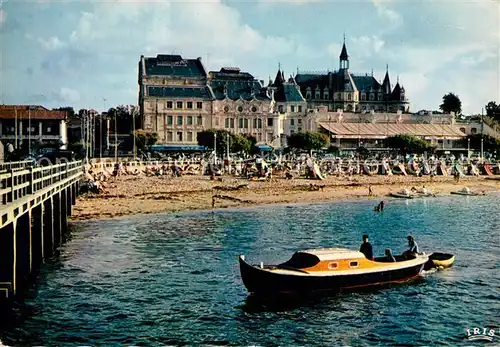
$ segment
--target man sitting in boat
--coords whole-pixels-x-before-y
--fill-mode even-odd
[[[396,260],[394,256],[393,257],[391,249],[386,249],[385,252],[386,257],[388,262],[396,262]]]
[[[364,254],[367,259],[373,260],[373,253],[372,246],[369,242],[368,239],[368,235],[364,234],[362,238],[363,238],[363,242],[360,248],[360,252]]]

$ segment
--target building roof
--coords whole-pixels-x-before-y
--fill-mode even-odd
[[[255,79],[252,75],[247,72],[241,72],[239,68],[223,68],[219,71],[212,71],[209,73],[210,79],[210,85],[216,99],[221,100],[225,99],[226,97],[232,100],[236,100],[240,99],[247,100],[251,100],[255,98],[261,100],[270,100],[270,97],[265,89],[259,80]]]
[[[311,88],[311,90],[314,94],[316,88],[320,88],[322,92],[321,96],[323,99],[323,90],[328,87],[329,95],[329,99],[331,99],[334,92],[353,91],[356,89],[353,79],[347,70],[328,72],[324,74],[298,74],[295,76],[295,80],[300,87],[303,94],[307,88]]]
[[[170,86],[166,87],[158,86],[147,86],[147,95],[150,97],[155,97],[186,98],[198,98],[208,100],[213,100],[214,96],[211,90],[208,86],[204,87],[176,87]]]
[[[340,57],[339,55],[340,60],[348,60],[348,56],[349,58],[347,51],[345,43],[345,41],[344,41],[341,52]]]
[[[395,135],[406,134],[423,137],[428,139],[434,138],[459,139],[467,135],[460,130],[459,126],[453,125],[431,124],[396,124],[392,123],[388,124],[380,123],[376,124],[370,123],[346,123],[320,122],[319,126],[340,138],[364,138],[381,139]]]
[[[144,58],[145,66],[145,75],[156,76],[167,76],[190,77],[206,77],[207,75],[206,71],[201,61],[201,58],[193,59],[184,59],[179,55],[165,55],[159,54],[156,58],[150,57]]]
[[[61,110],[49,110],[42,106],[38,105],[0,105],[0,119],[16,119],[51,120],[65,120],[68,116],[68,112]]]
[[[300,91],[299,86],[293,83],[286,82],[279,86],[274,95],[274,100],[278,102],[304,102],[306,101]]]
[[[368,76],[368,75],[363,76],[351,75],[358,90],[358,91],[363,92],[371,92],[369,91],[377,92],[381,87],[380,83],[372,76]]]

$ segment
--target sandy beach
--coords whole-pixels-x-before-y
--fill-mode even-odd
[[[86,194],[79,197],[73,211],[72,221],[112,218],[130,215],[214,208],[212,198],[215,194],[215,208],[222,208],[283,203],[308,203],[355,199],[374,199],[374,205],[380,200],[390,199],[387,195],[405,188],[415,187],[420,190],[423,186],[437,194],[446,194],[467,186],[472,190],[488,192],[500,191],[500,180],[470,176],[464,177],[457,183],[449,176],[422,177],[408,176],[354,176],[350,178],[330,177],[324,180],[292,179],[275,178],[271,181],[254,182],[244,178],[222,177],[222,181],[211,181],[209,176],[187,175],[182,177],[158,176],[118,176],[116,180],[103,183],[105,192],[100,194]],[[369,196],[368,186],[372,186],[373,196]]]

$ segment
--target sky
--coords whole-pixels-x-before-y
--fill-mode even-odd
[[[478,114],[488,101],[500,101],[500,0],[387,1],[377,0],[277,0],[233,1],[211,0],[198,1],[132,0],[85,0],[43,1],[0,0],[0,104],[38,104],[49,108],[67,106],[100,110],[122,104],[138,104],[138,62],[141,55],[179,54],[186,58],[201,58],[207,70],[218,70],[224,66],[236,66],[266,82],[275,75],[279,64],[287,77],[299,71],[322,71],[338,69],[340,52],[344,35],[350,59],[350,70],[356,74],[373,74],[379,80],[383,79],[387,64],[393,85],[398,80],[405,87],[411,111],[438,110],[444,94],[454,92],[461,98],[464,114]]]

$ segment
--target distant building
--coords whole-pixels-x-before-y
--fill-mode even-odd
[[[307,102],[303,96],[298,85],[292,76],[287,80],[285,79],[284,72],[279,68],[274,81],[270,80],[268,87],[272,92],[273,98],[275,102],[275,112],[280,115],[281,129],[282,129],[281,138],[281,145],[286,145],[286,136],[305,130],[304,122],[304,118],[307,113]]]
[[[139,64],[139,104],[143,130],[155,132],[159,135],[159,143],[166,144],[197,144],[197,132],[213,127],[212,120],[212,102],[214,96],[207,82],[207,73],[200,59],[185,59],[178,55],[157,55],[156,58],[141,56]]]
[[[220,69],[220,71],[211,71],[209,74],[209,85],[214,94],[215,99],[213,103],[213,127],[219,129],[225,129],[233,133],[243,135],[250,135],[256,137],[257,143],[268,144],[279,138],[281,131],[279,119],[279,115],[273,113],[273,100],[269,90],[263,86],[262,82],[256,79],[249,72],[243,72],[238,68],[229,68],[225,67]]]
[[[308,107],[312,109],[321,106],[327,106],[329,111],[336,111],[339,109],[348,112],[367,112],[371,111],[384,112],[409,111],[409,103],[405,93],[404,87],[397,81],[396,85],[392,88],[389,75],[388,67],[383,82],[379,83],[372,74],[356,75],[349,71],[349,58],[344,39],[344,43],[339,58],[339,70],[322,73],[314,73],[298,72],[295,77],[295,81],[299,86],[308,103]]]
[[[29,149],[29,144],[36,142],[43,144],[54,144],[59,142],[63,144],[63,149],[68,143],[66,121],[69,112],[58,110],[49,110],[42,106],[36,105],[0,105],[0,140],[5,144],[12,144],[15,149]]]

